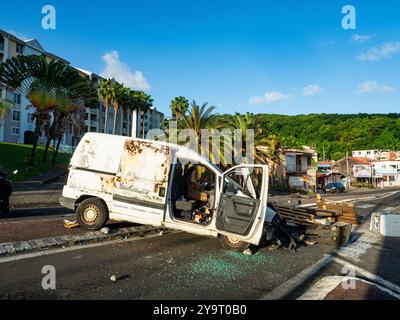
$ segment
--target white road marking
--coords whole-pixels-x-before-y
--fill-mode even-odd
[[[379,276],[372,273],[365,269],[359,267],[355,265],[349,263],[343,260],[336,257],[332,259],[337,263],[347,267],[348,270],[352,270],[356,272],[357,275],[361,276],[370,281],[372,281],[384,287],[389,289],[394,292],[398,294],[400,294],[400,286],[397,285],[391,282],[386,280]]]
[[[373,207],[376,205],[374,204],[363,204],[365,205],[360,205],[356,207],[358,208],[365,209],[368,208]]]
[[[360,257],[365,254],[368,249],[374,244],[378,242],[381,239],[380,236],[375,234],[371,232],[366,232],[354,242],[348,245],[346,245],[334,251],[339,255],[351,260],[358,262],[360,261]]]
[[[29,253],[25,254],[0,258],[0,264],[15,261],[44,256],[49,255],[62,253],[85,249],[98,247],[110,245],[130,242],[162,236],[158,233],[156,234],[150,235],[143,237],[136,237],[128,239],[121,239],[113,240],[102,242],[89,244],[85,245],[81,245],[70,247],[56,249],[38,252]],[[173,231],[168,233],[164,233],[164,237],[170,234],[175,234],[179,232]]]
[[[344,281],[354,280],[361,281],[370,285],[374,286],[387,293],[391,295],[400,301],[400,295],[387,288],[377,284],[358,277],[336,276],[327,276],[329,277],[324,277],[297,299],[298,300],[322,300],[333,290]],[[391,283],[392,286],[396,286],[395,285]]]
[[[387,212],[391,212],[395,210],[400,209],[400,206],[396,206],[398,207],[391,207],[389,211],[389,208],[384,209],[383,211]]]

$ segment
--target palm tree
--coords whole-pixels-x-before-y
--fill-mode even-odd
[[[212,135],[215,128],[212,114],[215,109],[215,106],[208,106],[207,102],[201,106],[197,105],[195,101],[193,101],[187,113],[181,115],[181,120],[178,121],[178,130],[185,130],[189,129],[194,136],[196,147],[198,152],[209,157],[212,162],[226,164],[220,143],[220,140],[216,141],[210,137],[202,137],[202,129],[209,129],[211,134]],[[207,140],[207,145],[201,142]]]
[[[117,122],[117,118],[119,107],[120,104],[123,99],[122,94],[123,96],[123,85],[117,82],[114,82],[113,84],[113,88],[115,96],[112,102],[114,109],[114,113],[113,130],[113,134],[117,133],[116,132]],[[122,128],[122,123],[121,126]]]
[[[37,146],[40,133],[49,117],[49,110],[53,108],[57,107],[57,96],[64,90],[69,90],[69,97],[75,101],[89,97],[92,93],[90,81],[82,76],[72,67],[58,60],[54,60],[48,61],[45,56],[20,56],[9,59],[0,65],[0,84],[15,89],[19,89],[31,103],[35,110],[36,127],[34,133],[34,140],[29,164],[33,165],[37,149]]]
[[[186,114],[187,111],[189,107],[189,102],[185,97],[181,96],[177,97],[175,97],[171,102],[171,110],[172,116],[176,119],[180,120],[182,117],[182,115]]]
[[[131,90],[129,88],[123,87],[122,88],[119,94],[120,94],[119,99],[120,105],[122,109],[121,118],[120,135],[123,135],[123,127],[125,119],[126,114],[128,109],[130,109],[131,103],[131,93],[130,95]]]
[[[4,119],[6,115],[10,112],[13,107],[13,103],[11,100],[7,99],[1,99],[0,97],[0,121]]]
[[[110,105],[112,105],[116,97],[115,96],[115,92],[113,82],[111,79],[103,79],[99,87],[99,98],[100,100],[103,104],[105,108],[105,116],[104,129],[104,133],[107,133],[108,123],[108,112]]]
[[[239,130],[241,135],[241,143],[240,150],[235,150],[240,153],[245,162],[249,160],[245,155],[249,152],[248,147],[252,149],[252,154],[250,155],[254,160],[255,163],[261,163],[268,164],[270,168],[270,174],[272,175],[276,164],[279,160],[279,150],[281,145],[280,138],[273,134],[268,134],[262,130],[260,116],[249,113],[242,115],[237,112],[234,116],[223,119],[219,121],[218,126],[220,128],[226,128],[232,130]],[[248,130],[253,130],[253,138],[248,135],[252,132]],[[253,141],[245,141],[250,138]],[[232,145],[232,149],[236,147]]]
[[[133,96],[133,104],[137,112],[137,113],[139,120],[139,126],[140,126],[142,130],[141,129],[142,138],[146,137],[145,136],[145,116],[148,111],[152,106],[153,104],[153,100],[150,95],[147,94],[142,91],[134,91]]]

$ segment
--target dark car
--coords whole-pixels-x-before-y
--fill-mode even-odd
[[[346,190],[345,185],[339,182],[335,182],[337,183],[331,183],[327,184],[324,190],[325,193],[330,192],[330,193],[334,193],[338,192],[342,193]]]

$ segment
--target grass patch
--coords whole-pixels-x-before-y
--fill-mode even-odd
[[[7,173],[11,174],[14,170],[18,170],[18,173],[11,178],[15,181],[20,181],[27,180],[35,176],[37,176],[53,169],[52,162],[52,149],[49,149],[49,151],[46,164],[41,161],[44,153],[44,146],[38,146],[38,150],[36,155],[35,166],[32,167],[27,164],[31,153],[32,146],[30,145],[7,143],[0,143],[0,168],[3,168]],[[58,153],[56,166],[67,166],[72,155],[62,153]]]

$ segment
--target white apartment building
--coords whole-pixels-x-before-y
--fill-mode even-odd
[[[352,151],[352,157],[361,158],[366,158],[377,161],[395,160],[400,159],[400,152],[388,150],[380,150],[374,149],[376,150],[358,150]]]
[[[400,160],[386,160],[382,161],[377,161],[372,163],[373,177],[376,181],[376,185],[379,187],[383,187],[400,186]]]
[[[24,143],[26,136],[26,132],[34,131],[34,125],[32,118],[33,109],[26,108],[31,104],[18,90],[12,90],[0,87],[0,98],[11,100],[14,104],[12,111],[2,120],[0,120],[0,141],[16,143]],[[47,53],[36,39],[26,40],[22,40],[0,29],[0,62],[4,62],[8,59],[20,55],[35,55],[44,54],[50,59],[57,59],[68,63],[67,61],[48,52]]]
[[[25,143],[30,143],[29,137],[35,128],[35,124],[32,118],[33,109],[26,108],[31,104],[18,90],[12,90],[0,87],[0,93],[2,98],[12,100],[14,104],[12,111],[0,123],[0,142]],[[143,124],[145,137],[150,129],[160,128],[164,115],[160,112],[153,108],[145,114],[142,113],[139,118],[136,113],[132,114],[127,111],[123,118],[122,114],[123,110],[119,107],[116,123],[116,129],[114,133],[129,136],[136,131],[136,137],[141,137],[143,130]],[[79,123],[72,121],[68,124],[66,133],[63,138],[62,143],[63,147],[72,147],[76,146],[85,132],[104,132],[105,122],[105,108],[99,103],[96,108],[86,108],[84,119],[84,123]],[[24,41],[0,29],[0,62],[4,62],[8,59],[20,55],[35,55],[44,54],[50,59],[57,59],[69,64],[69,62],[46,51],[36,39],[28,40]],[[76,68],[83,76],[87,76],[96,85],[100,84],[102,78],[98,75],[84,69]],[[114,110],[111,106],[108,111],[107,133],[111,134],[113,131],[114,115]],[[132,119],[136,120],[134,128],[134,132],[132,132]],[[38,143],[44,143],[45,138],[43,135]]]

